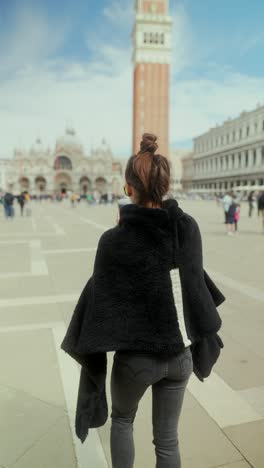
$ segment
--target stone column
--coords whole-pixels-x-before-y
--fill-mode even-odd
[[[241,151],[241,169],[245,169],[246,167],[245,162],[246,154],[245,156],[245,151],[243,151],[245,150]]]
[[[256,151],[257,153],[256,163],[256,167],[260,167],[261,166],[262,158],[262,148],[260,147],[258,147]]]
[[[249,168],[253,167],[253,149],[250,148],[248,151],[248,166]]]
[[[232,171],[232,154],[229,154],[228,157],[228,171]]]
[[[238,169],[239,167],[239,153],[235,153],[235,160],[234,169]]]

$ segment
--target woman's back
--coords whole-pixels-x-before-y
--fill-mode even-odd
[[[98,245],[93,274],[82,292],[63,343],[61,347],[82,365],[76,417],[76,431],[81,440],[85,440],[89,428],[102,426],[107,420],[107,406],[105,388],[107,365],[106,352],[116,351],[111,379],[112,413],[111,445],[113,468],[132,468],[134,460],[133,424],[139,402],[148,387],[152,385],[153,399],[153,419],[154,441],[157,458],[157,468],[180,468],[177,427],[186,387],[194,365],[195,373],[201,380],[210,374],[213,365],[219,355],[220,349],[217,333],[221,326],[221,320],[216,308],[224,301],[224,297],[203,269],[202,245],[199,227],[193,218],[181,210],[175,200],[162,201],[169,189],[170,167],[165,157],[155,154],[157,137],[147,134],[143,139],[140,152],[129,159],[126,171],[126,194],[131,198],[132,204],[121,207],[118,225],[104,233]]]

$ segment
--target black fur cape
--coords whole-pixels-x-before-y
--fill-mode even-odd
[[[132,204],[122,207],[119,225],[105,232],[100,239],[96,256],[93,274],[86,285],[80,297],[61,347],[82,366],[80,379],[76,418],[76,434],[84,442],[90,428],[99,427],[105,424],[108,414],[105,387],[107,362],[106,355],[108,351],[128,350],[170,354],[182,351],[185,346],[179,326],[170,273],[174,269],[178,267],[181,281],[183,309],[187,335],[193,345],[205,338],[215,335],[221,327],[221,320],[216,308],[226,299],[203,269],[201,234],[196,221],[190,216],[182,211],[175,200],[167,200],[160,209],[151,209]]]

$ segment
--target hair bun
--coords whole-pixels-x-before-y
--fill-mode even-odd
[[[157,139],[157,136],[153,135],[154,134],[145,133],[142,138],[142,140],[140,146],[140,153],[144,153],[148,152],[154,154],[155,152],[158,148],[158,144],[156,143]]]

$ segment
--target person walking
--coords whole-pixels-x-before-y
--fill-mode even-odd
[[[31,199],[30,194],[26,191],[24,192],[25,208],[26,206],[25,210],[26,216],[29,217],[32,215],[31,204]]]
[[[24,207],[25,203],[25,197],[24,193],[22,193],[18,196],[17,201],[18,199],[18,203],[20,206],[21,217],[22,216],[23,216]]]
[[[235,202],[234,196],[232,196],[232,199],[231,204],[227,213],[227,218],[226,216],[227,221],[226,228],[227,235],[233,235],[235,231],[235,219],[237,207],[237,205]]]
[[[234,218],[235,232],[238,232],[238,223],[240,220],[241,209],[241,205],[239,204],[237,204],[236,207],[235,215]]]
[[[227,192],[223,198],[222,201],[224,209],[225,217],[225,224],[227,224],[227,218],[229,209],[232,203],[232,197],[233,195],[231,191],[229,192]]]
[[[254,195],[254,191],[251,191],[248,197],[249,211],[249,217],[252,217],[252,213],[254,209],[254,203],[255,199]]]
[[[12,220],[14,217],[14,209],[13,205],[14,201],[14,196],[12,193],[8,192],[7,191],[4,197],[4,204],[5,214],[7,221],[8,219]]]
[[[258,215],[261,215],[262,221],[262,225],[263,233],[264,235],[264,190],[259,197],[258,200]]]
[[[72,208],[75,208],[76,207],[77,199],[78,198],[77,195],[78,194],[72,193],[71,198],[71,204]]]
[[[225,299],[203,268],[201,235],[197,222],[180,208],[175,199],[165,199],[169,191],[170,167],[167,157],[157,154],[157,136],[144,134],[139,153],[129,158],[125,172],[126,183],[125,190],[132,203],[120,208],[120,218],[117,226],[105,232],[99,242],[93,273],[82,292],[61,347],[66,352],[81,365],[81,370],[75,424],[77,437],[84,443],[90,428],[103,426],[107,419],[108,409],[106,395],[107,352],[115,351],[111,380],[111,395],[112,399],[111,454],[113,468],[130,468],[134,467],[135,451],[133,433],[133,425],[139,404],[147,389],[152,386],[152,402],[153,440],[158,468],[181,468],[178,434],[178,426],[187,385],[193,370],[200,381],[208,377],[223,345],[218,333],[221,327],[221,321],[217,308]]]

